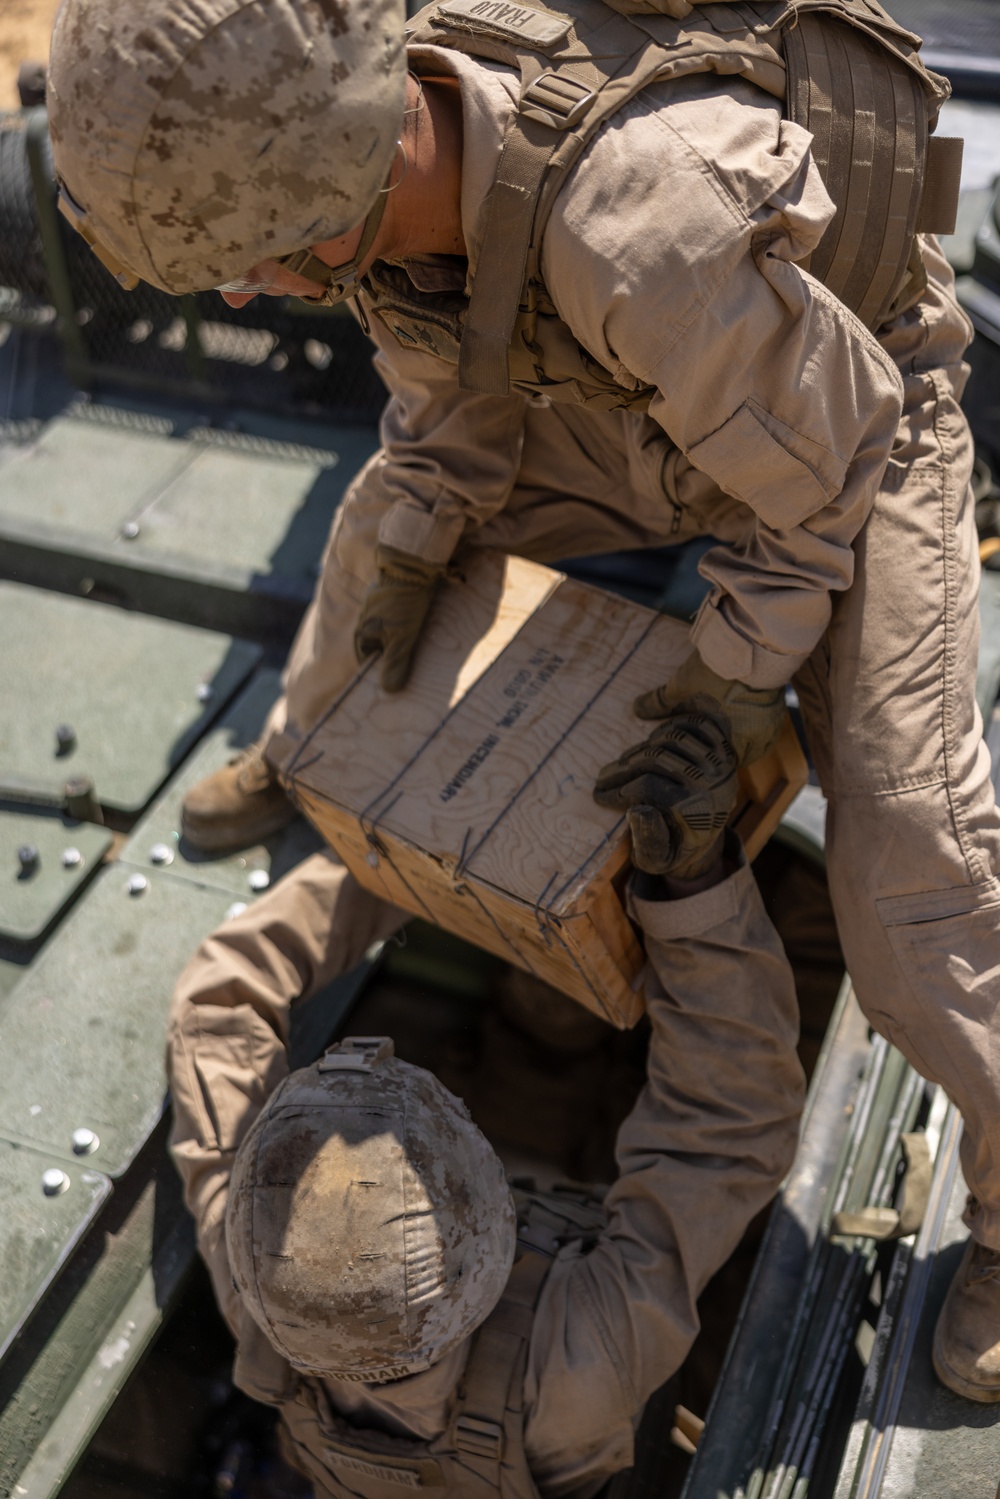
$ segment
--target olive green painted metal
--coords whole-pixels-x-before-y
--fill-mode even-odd
[[[105,828],[76,821],[52,812],[0,809],[0,936],[28,944],[40,938],[93,875],[112,842],[112,836]]]
[[[54,1499],[170,1313],[196,1255],[193,1223],[182,1207],[179,1179],[165,1153],[163,1126],[121,1182],[91,1232],[0,1369],[0,1495],[16,1495],[18,1499]],[[342,1029],[379,957],[377,950],[363,963],[293,1013],[289,1045],[293,1067],[313,1061]]]
[[[834,1189],[850,1147],[850,1129],[865,1076],[872,1069],[868,1031],[849,982],[845,981],[811,1082],[801,1140],[795,1162],[775,1205],[707,1417],[705,1430],[686,1479],[682,1499],[741,1499],[763,1478],[765,1456],[780,1421],[797,1350],[806,1324],[806,1310],[814,1305],[817,1264],[824,1251],[826,1226],[832,1214]]]
[[[10,1309],[12,1327],[29,1325],[0,1367],[0,1493],[49,1499],[57,1494],[160,1328],[195,1257],[193,1229],[180,1203],[179,1184],[163,1150],[164,1124],[155,1129],[164,1103],[163,1057],[166,1007],[176,976],[202,936],[218,924],[238,900],[256,898],[248,885],[249,870],[283,872],[317,844],[314,833],[301,821],[262,849],[210,862],[186,856],[175,834],[180,801],[188,785],[257,733],[280,687],[276,671],[260,671],[134,829],[119,861],[108,866],[0,1007],[0,1053],[23,1059],[15,1074],[0,1083],[0,1120],[19,1141],[51,1141],[45,1158],[32,1147],[21,1151],[69,1173],[80,1168],[72,1133],[83,1129],[97,1138],[86,1160],[115,1178],[113,1197],[32,1321],[28,1295]],[[289,1041],[294,1065],[304,1065],[323,1050],[352,1007],[379,955],[374,951],[366,962],[295,1012]],[[150,857],[157,841],[168,848],[169,863]]]
[[[0,548],[4,573],[32,583],[69,589],[103,589],[144,610],[260,639],[277,632],[289,635],[310,598],[332,517],[348,481],[375,446],[374,433],[367,428],[325,427],[320,436],[332,446],[318,447],[196,425],[191,419],[154,417],[84,403],[48,424],[39,435],[19,445],[0,471]]]
[[[6,996],[20,980],[23,976],[26,968],[26,959],[20,956],[16,957],[12,956],[12,949],[5,944],[0,944],[0,1006]]]
[[[884,1300],[834,1499],[913,1499],[915,1493],[941,1499],[995,1499],[1000,1470],[1000,1405],[976,1405],[949,1392],[933,1376],[931,1345],[937,1316],[968,1236],[962,1218],[967,1192],[957,1157],[962,1121],[940,1092],[928,1129],[936,1148],[934,1180],[924,1222],[917,1239],[900,1243],[892,1281]]]
[[[809,1282],[800,1303],[798,1338],[793,1341],[784,1390],[772,1404],[765,1432],[770,1441],[763,1444],[754,1477],[745,1489],[747,1499],[804,1499],[821,1472],[819,1459],[830,1418],[876,1268],[876,1245],[869,1238],[837,1236],[818,1245]],[[833,1211],[856,1211],[867,1205],[883,1206],[891,1199],[902,1133],[911,1128],[925,1087],[900,1056],[877,1037],[872,1049],[872,1064],[858,1100],[850,1144],[833,1200]]]
[[[797,1160],[782,1191],[709,1416],[705,1435],[687,1478],[684,1499],[805,1499],[822,1470],[824,1444],[877,1266],[877,1247],[871,1238],[832,1234],[835,1214],[889,1205],[897,1189],[902,1137],[926,1110],[926,1085],[881,1036],[864,1043],[865,1027],[852,995],[838,1007],[810,1090],[810,1108]]]
[[[74,1164],[0,1138],[0,1255],[4,1273],[0,1277],[0,1359],[97,1214],[112,1188],[108,1177],[80,1162]]]
[[[76,600],[11,583],[0,583],[0,638],[5,642],[0,662],[0,699],[6,706],[0,721],[0,795],[60,795],[68,778],[89,774],[103,805],[131,814],[142,808],[253,669],[260,657],[260,647],[212,632],[132,614],[92,601]]]
[[[221,767],[260,733],[268,712],[281,690],[279,672],[265,668],[258,671],[242,694],[213,727],[136,826],[122,850],[121,859],[131,867],[144,871],[168,867],[172,876],[191,879],[211,888],[229,891],[234,900],[249,902],[308,853],[322,847],[322,840],[303,819],[265,842],[224,857],[202,854],[180,836],[181,802],[192,785]]]
[[[66,540],[97,535],[109,542],[121,536],[122,528],[156,498],[191,460],[191,451],[182,443],[169,441],[173,423],[164,417],[136,419],[128,426],[87,420],[82,406],[79,415],[58,418],[45,426],[34,440],[19,446],[0,474],[0,508],[6,523],[16,522],[58,528]]]
[[[179,837],[179,807],[188,786],[217,767],[259,731],[280,687],[277,671],[260,671],[136,826],[116,862],[111,863],[30,967],[22,971],[0,1013],[0,1054],[19,1057],[19,1067],[0,1083],[0,1130],[62,1154],[71,1154],[74,1129],[89,1128],[101,1138],[93,1163],[116,1178],[126,1169],[161,1114],[165,1083],[162,1060],[166,1006],[178,972],[199,941],[236,906],[252,900],[321,842],[302,820],[261,846],[224,858],[206,859]],[[103,829],[85,829],[104,848],[108,838]]]
[[[162,1136],[143,1158],[143,1166],[112,1194],[102,1213],[0,1366],[0,1494],[39,1499],[57,1494],[86,1445],[170,1311],[195,1256],[193,1226],[181,1207],[179,1182],[166,1155]]]
[[[198,941],[224,919],[232,895],[156,872],[144,876],[114,864],[104,872],[9,995],[0,1015],[0,1055],[18,1060],[0,1081],[0,1135],[25,1140],[73,1160],[72,1137],[77,1128],[93,1130],[101,1141],[91,1158],[94,1166],[116,1178],[128,1167],[161,1115],[166,1084],[163,1071],[164,1021],[173,982]]]
[[[176,481],[137,518],[140,528],[133,550],[143,557],[182,559],[193,568],[207,568],[232,580],[232,587],[251,591],[255,580],[276,571],[288,588],[297,583],[311,596],[319,558],[345,477],[336,453],[304,449],[205,428],[174,444],[186,449],[186,465]]]
[[[994,705],[1000,692],[1000,574],[984,568],[979,591],[981,635],[976,695],[984,719],[988,721]]]

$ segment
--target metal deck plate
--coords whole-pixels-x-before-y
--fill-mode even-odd
[[[1000,574],[984,567],[979,592],[979,604],[981,635],[976,688],[976,697],[985,721],[989,722],[1000,688]]]
[[[128,613],[110,606],[68,598],[11,583],[0,583],[0,637],[6,646],[0,660],[0,700],[9,706],[0,719],[0,780],[58,795],[68,777],[86,774],[92,777],[102,803],[132,814],[143,807],[259,660],[260,647],[212,632]],[[59,753],[55,733],[60,724],[72,727],[76,740],[68,752]]]
[[[9,574],[32,582],[75,588],[86,575],[144,609],[263,638],[254,623],[266,601],[288,630],[311,596],[330,523],[347,483],[376,445],[373,428],[322,428],[320,441],[333,443],[336,451],[202,427],[174,436],[174,423],[96,407],[52,421],[38,438],[0,468],[0,538],[10,549]]]
[[[0,1006],[6,996],[22,979],[26,971],[27,963],[12,957],[10,948],[5,946],[0,947]]]
[[[28,523],[33,530],[42,527],[58,528],[64,535],[98,537],[110,544],[120,535],[123,526],[161,491],[184,466],[188,456],[183,445],[171,442],[166,436],[61,417],[48,425],[37,439],[0,470],[0,513],[4,519]],[[171,430],[168,422],[153,424],[162,434]]]
[[[207,886],[229,891],[235,900],[251,901],[271,880],[275,880],[311,852],[323,846],[320,836],[302,819],[263,843],[224,857],[203,854],[189,845],[180,835],[181,804],[190,787],[226,764],[233,754],[258,737],[272,704],[281,692],[279,672],[263,668],[255,677],[136,826],[121,854],[122,861],[144,871],[164,866],[166,857],[171,874],[194,879]]]
[[[0,1013],[0,1056],[18,1060],[0,1079],[0,1135],[22,1139],[72,1159],[72,1133],[81,1126],[95,1131],[101,1143],[90,1159],[95,1167],[115,1177],[126,1169],[161,1114],[165,1089],[163,1062],[166,1013],[174,980],[202,937],[223,921],[232,895],[156,872],[148,876],[148,888],[138,896],[127,893],[130,871],[113,864],[75,909],[10,994]]]
[[[0,1138],[0,1199],[4,1209],[0,1219],[0,1262],[4,1266],[0,1284],[0,1358],[95,1217],[112,1188],[108,1177],[81,1162],[70,1163]],[[65,1183],[65,1189],[48,1196],[42,1185],[45,1172],[58,1172]]]
[[[112,834],[102,827],[76,822],[58,815],[0,809],[0,936],[27,943],[37,940],[74,898],[112,843]],[[23,865],[18,851],[37,850],[37,861]]]
[[[130,548],[138,554],[166,555],[232,578],[233,582],[248,588],[254,578],[274,572],[303,583],[311,594],[322,549],[346,475],[336,472],[336,455],[304,457],[269,455],[266,446],[260,451],[189,441],[184,445],[192,457],[180,475],[137,520],[140,529]]]
[[[891,1436],[891,1451],[879,1494],[886,1499],[995,1499],[1000,1478],[1000,1405],[978,1405],[955,1395],[939,1384],[932,1370],[931,1347],[937,1315],[962,1255],[968,1232],[961,1220],[968,1191],[960,1171],[949,1204],[948,1216],[935,1261],[913,1354],[906,1372],[906,1383],[895,1428]]]

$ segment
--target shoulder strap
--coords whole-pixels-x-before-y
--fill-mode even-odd
[[[553,202],[569,171],[603,123],[657,78],[708,70],[751,74],[775,93],[783,94],[784,66],[772,48],[740,21],[738,30],[715,28],[711,17],[686,27],[658,16],[666,30],[619,15],[601,0],[570,0],[566,12],[551,10],[540,0],[523,7],[499,0],[436,0],[409,23],[411,41],[449,46],[509,63],[521,72],[521,93],[517,112],[508,129],[486,215],[482,247],[474,278],[459,354],[459,382],[463,389],[505,396],[509,391],[509,347],[522,302],[532,312],[542,234]],[[716,12],[728,16],[730,7],[719,5]]]
[[[508,130],[489,203],[481,253],[476,270],[459,357],[459,383],[463,388],[487,394],[507,395],[509,388],[508,351],[521,298],[536,209],[544,177],[565,133],[588,116],[594,128],[624,101],[605,104],[601,95],[627,59],[651,46],[627,20],[609,11],[607,20],[587,37],[587,46],[578,46],[578,55],[559,62],[558,69],[545,69],[523,86],[518,112]]]
[[[509,1409],[520,1413],[523,1405],[523,1383],[535,1307],[552,1259],[528,1248],[514,1266],[501,1300],[476,1334],[453,1423],[452,1442],[463,1463],[499,1494],[501,1487],[501,1465],[505,1456],[505,1428]]]
[[[462,389],[502,396],[509,393],[509,350],[519,312],[533,314],[541,240],[551,206],[568,173],[604,121],[656,79],[697,71],[742,72],[778,95],[787,92],[790,115],[818,137],[817,160],[839,210],[810,268],[872,328],[878,325],[910,280],[916,231],[946,231],[956,203],[958,144],[928,142],[928,131],[948,84],[926,70],[916,53],[920,40],[894,23],[874,0],[785,0],[785,4],[714,5],[687,26],[667,18],[677,10],[691,14],[687,0],[610,0],[610,5],[647,14],[630,19],[593,0],[574,0],[569,14],[551,9],[541,0],[524,7],[501,0],[436,0],[411,23],[414,40],[435,41],[508,62],[521,70],[521,97],[505,140],[490,200],[459,352],[458,375]],[[740,25],[727,22],[716,35],[715,20],[733,11]]]

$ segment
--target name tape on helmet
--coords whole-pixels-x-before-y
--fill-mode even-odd
[[[439,17],[459,28],[522,42],[542,50],[551,48],[566,36],[572,24],[570,19],[540,12],[529,7],[506,3],[502,0],[443,0],[433,19]]]

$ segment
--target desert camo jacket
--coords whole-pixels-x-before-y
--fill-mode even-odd
[[[541,267],[546,293],[582,349],[624,388],[655,387],[647,416],[629,413],[628,420],[655,424],[698,476],[748,506],[747,540],[740,546],[716,546],[701,563],[712,588],[693,626],[702,657],[720,674],[764,686],[784,684],[812,652],[829,621],[832,594],[851,586],[854,541],[872,506],[897,433],[904,376],[887,350],[832,294],[795,264],[816,245],[834,212],[801,127],[782,118],[780,102],[743,79],[705,74],[652,86],[615,115],[585,151],[557,198],[542,244]],[[459,541],[504,507],[516,482],[525,401],[545,395],[484,396],[459,389],[456,364],[397,338],[363,292],[359,307],[378,350],[375,363],[391,395],[381,423],[385,460],[378,481],[398,498],[382,525],[381,541],[432,561],[447,561]],[[418,292],[466,291],[474,275],[488,194],[519,87],[514,69],[439,48],[410,47],[410,64],[425,76],[458,75],[464,130],[461,210],[469,264],[443,256],[399,264]],[[937,286],[930,315],[966,323],[950,292]],[[672,493],[664,464],[666,499],[683,505],[684,493]]]

